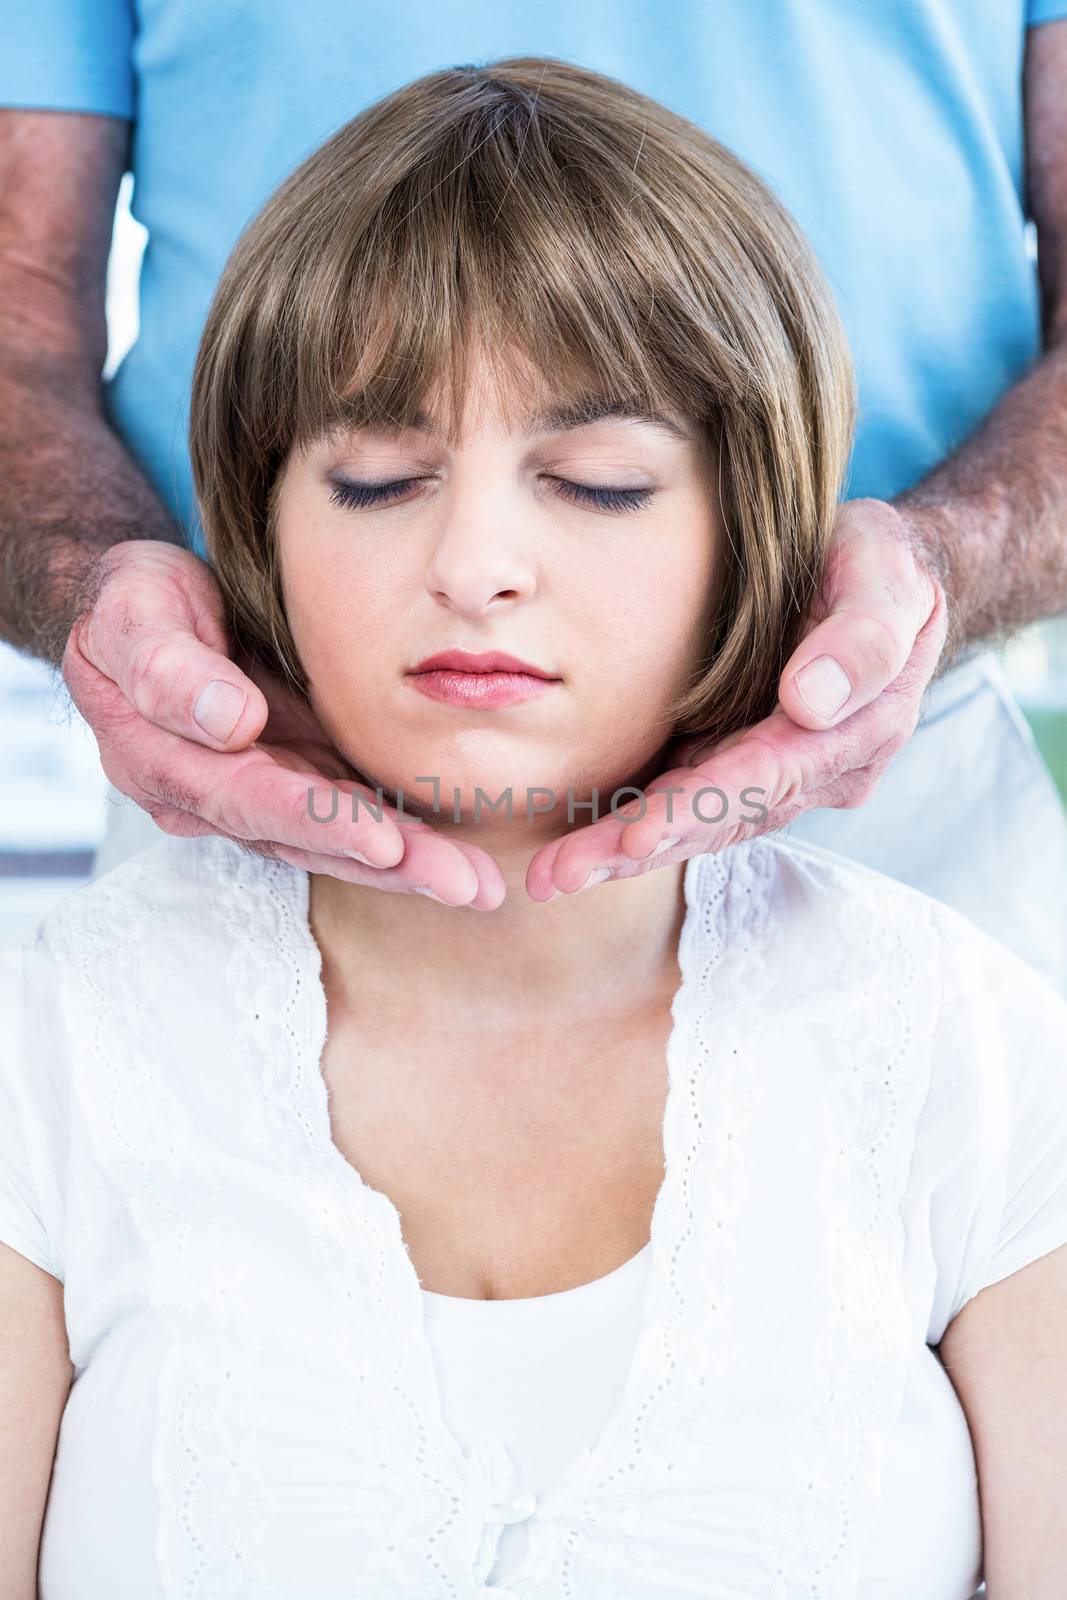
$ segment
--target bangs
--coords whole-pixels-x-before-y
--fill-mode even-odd
[[[480,355],[499,373],[505,416],[514,428],[523,422],[503,396],[509,388],[532,407],[594,394],[634,415],[657,411],[710,421],[718,399],[752,379],[748,364],[725,334],[709,337],[709,307],[696,305],[697,261],[687,274],[686,259],[700,242],[674,228],[661,203],[648,204],[639,170],[641,137],[628,146],[613,126],[567,125],[560,106],[538,103],[517,84],[461,82],[445,129],[439,111],[432,144],[414,151],[386,187],[370,185],[356,173],[334,184],[332,210],[315,203],[287,213],[287,234],[263,296],[262,337],[274,347],[270,370],[292,374],[292,389],[278,395],[273,431],[299,447],[335,430],[365,427],[388,433],[416,426],[432,395],[443,397],[448,443],[455,448],[472,361]],[[619,194],[620,171],[629,177],[629,191]]]

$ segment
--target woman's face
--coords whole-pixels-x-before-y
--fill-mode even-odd
[[[477,788],[485,828],[514,825],[558,834],[569,803],[598,792],[599,815],[607,813],[613,791],[651,772],[672,730],[663,715],[702,657],[720,537],[715,456],[698,427],[677,416],[683,437],[647,421],[611,416],[576,427],[529,415],[537,385],[511,390],[515,431],[504,423],[489,367],[483,362],[469,388],[459,447],[450,451],[436,416],[400,437],[360,431],[291,453],[277,490],[276,525],[285,605],[315,712],[342,754],[369,784],[404,793],[404,809],[444,825],[473,823]],[[441,652],[506,652],[551,677],[539,690],[466,674],[420,675],[420,663]],[[377,503],[363,486],[402,484]],[[613,493],[598,505],[569,485]],[[580,825],[594,819],[588,806],[570,820]]]

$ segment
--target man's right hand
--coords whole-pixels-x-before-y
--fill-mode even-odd
[[[213,833],[308,870],[398,893],[426,889],[448,904],[494,910],[504,898],[504,878],[493,856],[475,846],[450,840],[419,819],[401,815],[382,799],[380,821],[376,791],[345,776],[350,770],[305,699],[260,666],[233,660],[219,587],[208,565],[182,545],[138,538],[111,545],[101,556],[91,578],[92,603],[76,618],[62,659],[62,673],[72,698],[96,737],[103,769],[110,783],[149,812],[162,830],[179,837]],[[353,813],[353,793],[367,801]]]

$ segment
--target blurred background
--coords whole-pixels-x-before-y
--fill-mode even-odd
[[[95,849],[104,832],[108,791],[93,737],[73,706],[58,673],[0,643],[0,908],[0,944],[23,937],[57,898],[89,879]],[[1067,616],[1024,630],[1000,653],[1003,664],[1065,803],[1067,799],[1067,620]],[[137,335],[137,283],[146,232],[128,213],[132,175],[126,174],[116,214],[107,285],[109,347],[105,373],[113,372]]]

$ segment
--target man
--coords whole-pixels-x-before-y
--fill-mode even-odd
[[[844,851],[955,904],[1067,990],[1067,825],[1053,787],[987,643],[1067,603],[1067,0],[899,0],[893,7],[831,5],[830,0],[681,0],[669,9],[636,0],[603,11],[552,3],[308,4],[42,0],[8,25],[0,99],[0,633],[58,666],[97,737],[107,777],[137,804],[115,811],[99,867],[165,832],[223,832],[300,865],[411,889],[402,854],[408,821],[312,823],[306,811],[329,816],[331,759],[322,730],[274,679],[230,656],[225,624],[196,524],[184,439],[188,390],[199,329],[220,269],[238,232],[285,173],[337,126],[392,87],[445,63],[530,53],[563,56],[619,77],[700,123],[768,177],[809,235],[834,285],[857,358],[861,410],[848,494],[838,518],[825,613],[782,673],[779,710],[757,729],[667,776],[683,794],[649,799],[643,818],[608,816],[537,853],[524,887],[537,898],[582,887],[596,866],[627,874],[666,837],[689,855],[773,826]],[[141,338],[103,391],[105,262],[117,187],[127,165],[135,172],[134,210],[151,234],[141,276]],[[451,903],[493,909],[504,889],[489,857],[471,862],[440,835],[419,879]],[[699,822],[690,797],[707,786],[767,791],[764,822]],[[1026,214],[1037,220],[1040,280],[1026,249]]]

